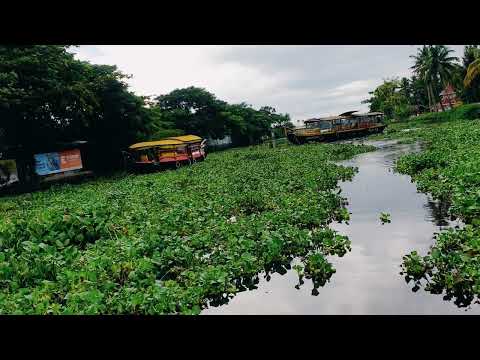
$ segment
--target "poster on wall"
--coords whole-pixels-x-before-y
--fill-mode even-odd
[[[38,175],[48,175],[63,172],[75,170],[82,169],[83,165],[82,164],[81,154],[79,149],[72,150],[68,150],[59,152],[46,153],[34,155],[36,165],[35,166],[35,170]]]
[[[7,159],[5,160],[0,160],[0,188],[11,184],[19,181],[17,168],[16,163],[16,161],[11,159]]]

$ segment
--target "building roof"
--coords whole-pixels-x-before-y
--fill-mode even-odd
[[[445,88],[440,94],[440,96],[452,94],[455,94],[455,91],[452,85],[450,84],[448,84]]]

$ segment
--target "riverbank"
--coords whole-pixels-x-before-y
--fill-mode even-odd
[[[430,293],[444,295],[445,300],[452,300],[458,307],[467,307],[479,300],[480,290],[480,120],[470,120],[454,118],[448,116],[438,119],[429,116],[422,118],[391,125],[383,138],[398,139],[405,143],[421,140],[425,148],[421,153],[407,155],[399,159],[396,165],[397,171],[410,175],[420,191],[431,194],[435,198],[447,205],[449,217],[461,219],[465,224],[464,228],[450,229],[442,232],[436,236],[436,244],[427,252],[414,251],[404,257],[403,264],[403,271],[407,281],[413,283],[413,289],[416,290],[422,287]]]

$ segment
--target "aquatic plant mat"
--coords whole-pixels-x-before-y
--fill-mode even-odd
[[[406,155],[400,158],[396,165],[397,171],[410,175],[420,191],[431,194],[434,198],[449,205],[448,216],[461,219],[466,226],[444,231],[435,236],[436,243],[426,255],[421,255],[415,250],[404,257],[402,268],[407,282],[413,282],[415,291],[424,286],[425,290],[435,294],[443,294],[445,300],[452,300],[458,307],[466,307],[479,300],[480,290],[480,120],[465,120],[457,119],[449,121],[442,119],[432,120],[433,115],[411,121],[393,125],[385,137],[407,140],[421,140],[425,148],[424,152]],[[411,129],[411,131],[399,131],[399,129]]]
[[[303,285],[303,278],[310,278],[314,292],[328,281],[335,271],[325,255],[343,256],[351,247],[348,239],[328,228],[330,221],[347,221],[349,217],[337,183],[354,177],[355,169],[335,165],[333,161],[343,160],[375,148],[343,144],[310,144],[302,146],[288,146],[269,149],[265,147],[235,149],[211,154],[206,161],[173,171],[98,180],[83,184],[55,186],[48,190],[14,197],[5,197],[0,200],[0,314],[198,314],[203,308],[224,303],[238,292],[255,287],[259,275],[286,271],[295,257],[302,264],[295,266]]]

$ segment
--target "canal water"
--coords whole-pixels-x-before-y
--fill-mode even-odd
[[[349,237],[353,249],[341,258],[335,256],[327,257],[337,270],[324,287],[320,287],[318,296],[312,296],[313,285],[309,279],[298,289],[294,288],[298,281],[297,273],[292,269],[283,275],[273,274],[268,282],[262,275],[257,289],[239,293],[225,305],[205,309],[202,314],[402,314],[480,314],[480,306],[474,304],[469,308],[459,308],[451,301],[444,301],[442,295],[430,294],[421,288],[416,292],[411,291],[413,284],[407,284],[400,272],[401,257],[415,249],[423,256],[434,242],[434,234],[447,227],[461,226],[460,222],[447,220],[445,208],[426,195],[418,192],[410,177],[393,172],[394,161],[401,155],[420,150],[419,144],[398,144],[393,141],[363,141],[377,147],[376,151],[363,154],[338,164],[358,167],[359,171],[353,180],[341,183],[342,195],[348,199],[348,208],[351,214],[349,224],[331,224],[332,228]],[[391,223],[382,225],[379,218],[381,212],[391,213]]]

